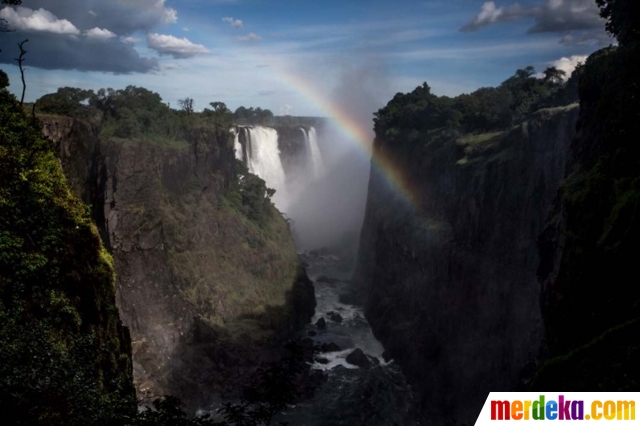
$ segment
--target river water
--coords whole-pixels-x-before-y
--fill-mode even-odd
[[[316,312],[311,324],[307,325],[303,333],[312,338],[315,345],[335,343],[341,350],[328,353],[317,353],[311,368],[321,370],[327,375],[327,379],[316,391],[312,398],[292,407],[276,419],[273,424],[285,422],[293,426],[365,426],[419,425],[414,419],[413,404],[413,395],[400,369],[392,360],[386,363],[382,356],[384,348],[374,335],[364,315],[361,307],[346,303],[349,287],[350,272],[347,264],[337,256],[324,254],[302,254],[302,259],[307,266],[307,273],[314,284],[317,303]],[[347,362],[346,357],[357,347],[369,357],[370,366],[361,368]],[[342,317],[342,322],[329,319],[333,311]],[[326,322],[326,328],[322,329],[315,324],[322,317]]]

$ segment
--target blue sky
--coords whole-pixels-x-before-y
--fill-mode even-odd
[[[14,83],[10,88],[17,93],[19,77],[13,62],[15,41],[29,37],[27,61],[27,100],[31,101],[61,86],[90,88],[140,86],[159,92],[165,101],[177,106],[177,99],[192,97],[198,110],[213,101],[223,101],[233,110],[240,105],[270,108],[277,114],[322,115],[323,111],[301,92],[291,75],[298,76],[336,102],[360,104],[370,112],[381,106],[397,92],[408,92],[426,80],[436,94],[451,96],[500,83],[520,68],[531,64],[540,70],[553,64],[570,71],[576,61],[613,41],[607,37],[594,0],[532,0],[487,2],[482,0],[360,1],[190,0],[23,0],[22,7],[0,10],[0,14],[17,32],[2,36],[0,61]]]

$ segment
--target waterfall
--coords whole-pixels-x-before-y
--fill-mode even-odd
[[[235,158],[241,161],[244,161],[244,155],[242,146],[240,142],[238,129],[232,127],[231,132],[233,133],[234,137],[234,144]]]
[[[264,179],[268,187],[276,190],[274,201],[280,210],[284,210],[285,206],[286,185],[284,172],[280,157],[280,152],[278,146],[278,132],[274,129],[259,126],[248,128],[249,135],[248,148],[249,153],[247,166],[250,172]]]
[[[314,127],[310,127],[307,139],[309,148],[311,164],[314,173],[315,179],[319,178],[323,176],[325,172],[325,168],[324,164],[317,142],[317,136],[316,131]]]

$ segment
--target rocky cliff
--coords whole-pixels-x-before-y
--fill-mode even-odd
[[[366,314],[376,334],[420,393],[429,418],[436,422],[473,423],[489,391],[513,390],[527,383],[543,354],[545,330],[540,309],[540,295],[536,272],[539,262],[536,240],[543,228],[557,191],[564,177],[565,164],[579,109],[575,105],[540,110],[523,123],[505,132],[463,135],[447,127],[424,132],[415,138],[417,132],[378,134],[374,146],[375,154],[404,173],[403,192],[388,183],[386,176],[374,170],[371,175],[366,213],[362,232],[356,283],[365,300]]]
[[[0,407],[6,424],[31,425],[94,425],[112,424],[115,419],[136,414],[135,392],[132,386],[131,343],[128,330],[122,325],[115,302],[115,278],[112,258],[102,245],[98,232],[85,206],[70,190],[50,141],[42,137],[39,126],[23,113],[22,107],[4,88],[0,90],[0,271]],[[89,167],[92,149],[90,140],[77,146],[59,146],[69,156],[75,151],[88,155],[70,174],[71,180],[84,174]],[[89,130],[74,128],[84,137],[90,134]]]
[[[260,199],[260,183],[246,173],[234,158],[232,138],[226,129],[210,125],[192,125],[184,141],[168,141],[152,137],[134,138],[98,137],[96,128],[81,120],[51,116],[43,117],[44,131],[58,146],[62,164],[75,190],[92,207],[93,215],[113,256],[117,278],[117,302],[123,321],[131,329],[135,383],[140,398],[169,394],[180,397],[193,408],[211,402],[211,395],[230,394],[263,359],[278,357],[273,342],[286,336],[311,317],[315,305],[312,286],[301,269],[286,221],[268,202],[265,212],[250,216],[244,202],[251,196],[251,203],[264,203],[264,188]]]
[[[637,136],[640,132],[640,87],[638,80],[640,69],[640,47],[637,42],[622,47],[605,49],[591,56],[587,62],[580,86],[581,107],[577,133],[571,144],[567,164],[567,178],[558,195],[549,221],[540,239],[539,246],[541,260],[539,270],[544,316],[549,339],[550,360],[537,375],[534,388],[547,390],[624,391],[637,390],[640,385],[640,370],[636,367],[640,351],[640,289],[636,280],[637,243],[640,238],[639,214],[640,208],[640,151]]]

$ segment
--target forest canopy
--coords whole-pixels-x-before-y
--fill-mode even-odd
[[[578,83],[582,70],[581,64],[567,81],[564,72],[552,67],[537,75],[533,66],[517,70],[515,74],[497,87],[487,87],[481,88],[470,94],[463,94],[453,98],[433,95],[427,82],[406,94],[399,93],[383,108],[374,114],[375,132],[380,137],[390,137],[404,130],[426,131],[441,128],[455,128],[467,133],[478,133],[505,129],[524,120],[532,113],[539,109],[565,105],[578,101]]]

